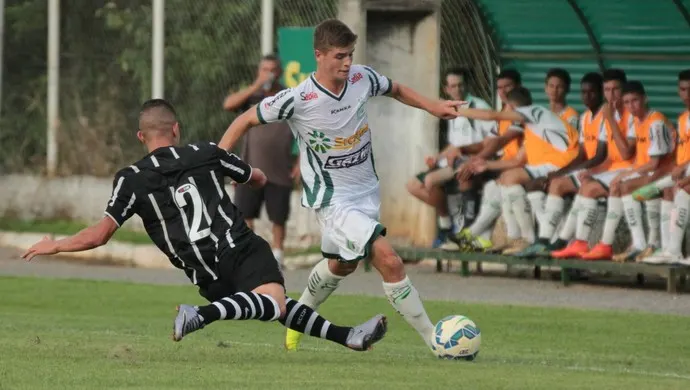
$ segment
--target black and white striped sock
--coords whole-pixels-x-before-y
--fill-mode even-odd
[[[346,345],[347,338],[352,328],[339,326],[333,324],[324,318],[311,308],[290,298],[286,297],[286,315],[280,321],[284,326],[291,329],[311,336],[329,340],[342,345]]]
[[[280,315],[279,305],[271,296],[252,292],[240,292],[228,297],[223,298],[208,305],[199,307],[197,310],[206,325],[218,320],[242,320],[255,319],[263,321],[274,321],[278,319]]]

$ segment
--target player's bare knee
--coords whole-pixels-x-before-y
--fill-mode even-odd
[[[572,183],[568,177],[559,177],[551,182],[549,186],[549,194],[561,197],[571,192],[572,188]]]
[[[529,180],[529,178],[523,169],[519,168],[515,168],[506,171],[502,173],[500,178],[504,186],[520,185],[526,181],[525,179]]]
[[[343,262],[336,259],[329,259],[328,265],[330,271],[335,275],[339,276],[344,277],[350,274],[356,270],[357,266],[357,262]]]
[[[593,183],[590,183],[586,184],[581,188],[579,192],[583,197],[588,198],[594,199],[605,195],[605,191],[601,191],[604,189],[601,189],[599,185]]]
[[[663,190],[663,200],[669,201],[673,201],[674,199],[674,192],[673,187],[671,187]]]
[[[403,263],[401,259],[387,240],[380,236],[373,244],[373,255],[372,264],[379,272],[385,282],[397,282],[403,280],[405,277],[405,272]]]
[[[253,293],[269,296],[278,304],[280,314],[279,318],[283,318],[286,313],[286,306],[285,289],[283,285],[279,283],[272,282],[260,286],[252,290]]]

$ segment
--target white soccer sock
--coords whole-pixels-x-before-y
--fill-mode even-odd
[[[308,281],[307,286],[299,300],[299,302],[306,305],[315,310],[330,296],[332,292],[336,290],[340,282],[344,277],[333,274],[328,267],[328,259],[323,259],[311,271]]]
[[[539,191],[535,191],[527,193],[527,199],[528,199],[534,220],[536,220],[539,226],[546,224],[544,215],[545,211],[545,203],[546,193]]]
[[[456,194],[447,194],[447,204],[450,218],[451,218],[453,226],[453,233],[457,233],[461,229],[464,222],[464,217],[462,211],[463,196],[461,192]]]
[[[395,283],[389,283],[383,282],[383,289],[390,303],[394,308],[421,336],[427,345],[429,345],[434,326],[431,322],[426,312],[421,300],[418,292],[411,282],[407,275],[403,280]]]
[[[533,243],[535,240],[534,224],[533,217],[529,209],[526,198],[526,193],[523,187],[519,185],[505,187],[504,193],[507,194],[507,201],[511,206],[511,210],[512,210],[520,229],[522,237],[529,243]]]
[[[577,240],[588,241],[593,226],[596,221],[598,208],[598,203],[596,199],[584,197],[580,197],[579,208],[580,208],[576,225],[577,225],[575,237]]]
[[[661,237],[661,248],[668,251],[670,239],[670,232],[671,214],[673,210],[674,205],[673,201],[666,200],[662,200],[661,205],[660,229]]]
[[[443,230],[447,230],[451,229],[452,225],[452,221],[450,217],[448,216],[439,216],[438,218],[438,222],[439,228]]]
[[[490,228],[501,213],[501,195],[497,183],[493,180],[486,183],[483,190],[482,201],[478,215],[475,221],[470,227],[470,233],[474,236],[478,236],[483,234]]]
[[[690,212],[690,195],[685,190],[681,189],[675,194],[673,211],[671,215],[670,228],[670,237],[668,245],[668,251],[673,254],[680,255],[682,254],[682,244],[685,233],[686,226],[688,222],[688,215]]]
[[[513,214],[512,205],[508,200],[508,195],[506,192],[506,187],[499,186],[501,193],[501,214],[503,218],[505,225],[506,229],[506,233],[508,240],[512,240],[520,238],[521,232],[516,218],[514,212]]]
[[[602,236],[601,242],[608,245],[612,245],[615,238],[616,229],[617,229],[620,221],[623,216],[623,204],[621,198],[617,197],[609,197],[608,201],[606,218]]]
[[[624,206],[624,210],[625,218],[631,233],[632,239],[632,244],[635,249],[644,250],[647,245],[643,224],[642,215],[642,208],[640,203],[632,198],[632,195],[627,195],[622,198],[622,202]]]
[[[656,248],[660,247],[660,226],[661,204],[661,199],[654,199],[645,201],[646,212],[646,216],[649,229],[649,234],[647,244]]]
[[[581,208],[580,204],[582,197],[579,195],[575,195],[574,199],[565,221],[559,233],[558,237],[562,240],[566,241],[570,241],[574,237],[577,226],[579,212],[580,214]]]
[[[548,195],[544,206],[543,221],[544,223],[539,225],[539,238],[551,239],[561,219],[562,213],[563,215],[564,202],[563,198],[553,195]]]

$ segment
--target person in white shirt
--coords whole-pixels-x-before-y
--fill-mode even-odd
[[[496,135],[497,130],[494,122],[475,120],[463,117],[458,117],[447,121],[447,145],[438,155],[426,157],[425,161],[428,169],[419,173],[409,180],[406,187],[409,193],[425,203],[435,208],[437,213],[439,233],[434,243],[434,248],[443,245],[449,235],[458,231],[472,223],[476,210],[478,201],[476,192],[472,191],[465,193],[461,192],[457,182],[454,178],[453,169],[458,167],[461,163],[467,160],[466,156],[461,156],[460,148],[481,143],[484,138]],[[443,90],[450,99],[464,101],[463,107],[485,109],[490,109],[489,103],[467,92],[468,70],[463,68],[451,68],[445,74]],[[443,175],[438,169],[448,169],[449,174]],[[432,172],[436,172],[441,175],[437,177]]]
[[[379,221],[380,206],[379,183],[372,154],[372,139],[367,117],[366,103],[371,98],[378,96],[389,96],[407,105],[422,109],[440,118],[449,119],[457,117],[457,108],[462,102],[431,99],[422,96],[410,88],[390,80],[367,66],[352,64],[352,58],[357,37],[345,24],[335,19],[329,19],[319,24],[314,31],[314,50],[318,69],[295,88],[288,88],[268,98],[235,119],[218,145],[225,150],[231,149],[249,128],[260,123],[287,121],[298,139],[303,187],[302,206],[314,209],[322,231],[321,249],[325,259],[315,266],[299,302],[314,309],[320,306],[337,287],[341,280],[356,269],[360,260],[371,258],[371,265],[382,275],[384,292],[392,306],[420,335],[428,346],[433,332],[433,326],[424,308],[418,292],[406,274],[402,261],[386,238],[386,229]],[[300,339],[300,333],[287,332],[285,345],[288,350],[296,349]]]

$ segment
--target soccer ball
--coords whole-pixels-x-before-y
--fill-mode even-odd
[[[458,315],[451,315],[440,320],[436,325],[432,334],[431,345],[432,352],[438,357],[444,359],[466,360],[471,361],[478,355],[481,342],[481,335],[480,330],[473,321],[464,316]]]

